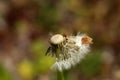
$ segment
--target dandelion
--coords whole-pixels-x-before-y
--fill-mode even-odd
[[[80,62],[90,50],[90,45],[92,42],[92,38],[91,38],[88,36],[84,34],[79,34],[81,33],[77,34],[76,36],[71,35],[69,36],[58,34],[53,35],[50,40],[50,44],[51,44],[46,53],[46,55],[51,55],[55,57],[56,57],[56,61],[53,65],[52,68],[57,70],[60,71],[67,70],[71,68],[73,66],[74,66]]]

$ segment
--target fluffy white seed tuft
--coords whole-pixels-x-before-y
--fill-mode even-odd
[[[62,52],[58,54],[59,56],[60,57],[56,57],[56,62],[53,64],[52,69],[56,69],[57,70],[62,71],[66,69],[66,70],[72,68],[70,67],[74,66],[80,62],[90,50],[90,47],[89,46],[92,40],[93,39],[85,35],[77,34],[79,35],[73,36],[69,36],[65,37],[67,38],[67,41],[61,46],[62,48]],[[64,37],[62,35],[58,34],[54,35],[51,39],[51,42],[54,44],[58,44],[64,41]]]

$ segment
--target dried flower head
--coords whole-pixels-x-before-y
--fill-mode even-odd
[[[46,53],[46,55],[51,55],[56,57],[56,61],[53,65],[52,67],[53,69],[57,69],[57,70],[61,71],[65,69],[69,69],[73,66],[74,66],[82,60],[80,59],[83,59],[85,55],[89,52],[90,48],[89,50],[90,47],[89,46],[92,42],[92,38],[91,38],[86,35],[82,34],[78,34],[75,36],[69,35],[71,36],[64,36],[60,34],[55,34],[57,35],[53,35],[50,40],[51,44],[51,45],[48,49]]]

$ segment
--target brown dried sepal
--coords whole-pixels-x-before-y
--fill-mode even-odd
[[[86,36],[82,38],[82,44],[91,44],[93,39],[91,38],[92,37]]]

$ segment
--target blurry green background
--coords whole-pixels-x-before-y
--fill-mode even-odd
[[[50,56],[45,56],[46,51],[49,46],[49,42],[50,34],[54,34],[59,33],[64,34],[68,34],[68,35],[77,33],[78,32],[89,34],[89,36],[93,38],[93,43],[91,46],[91,52],[87,55],[85,59],[82,60],[79,64],[68,71],[65,71],[65,76],[66,80],[120,80],[120,0],[0,0],[0,80],[56,80],[56,72],[51,70],[51,66],[54,62],[54,58]]]

